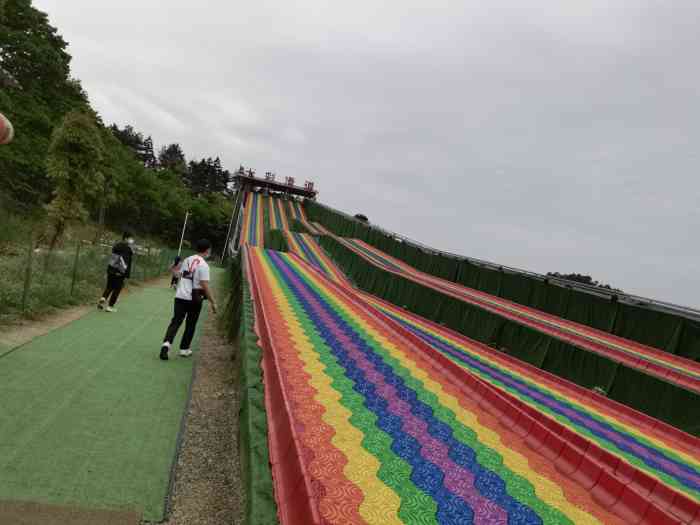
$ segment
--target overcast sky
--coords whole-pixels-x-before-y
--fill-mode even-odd
[[[700,3],[695,0],[482,1],[398,0],[344,2],[261,0],[253,2],[136,0],[34,0],[70,43],[74,76],[81,79],[95,107],[107,122],[128,123],[154,138],[156,145],[179,141],[188,157],[219,156],[232,171],[241,163],[255,169],[316,181],[321,201],[351,213],[363,212],[375,223],[439,248],[535,271],[581,272],[629,291],[700,308],[700,206],[700,70],[698,66]]]

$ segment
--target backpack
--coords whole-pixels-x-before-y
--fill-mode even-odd
[[[108,267],[108,271],[110,271],[118,275],[125,275],[127,271],[127,265],[122,256],[112,252]]]

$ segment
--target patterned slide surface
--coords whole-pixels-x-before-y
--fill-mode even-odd
[[[277,197],[266,196],[255,192],[247,192],[245,201],[241,233],[240,244],[263,247],[265,234],[268,230],[277,229],[286,232],[290,231],[290,221],[296,219],[312,234],[318,234],[318,229],[308,221],[300,202],[293,199],[284,199]]]
[[[648,474],[652,479],[700,503],[700,440],[568,382],[556,379],[549,374],[501,353],[371,295],[357,291],[359,295],[367,302],[401,324],[436,350],[442,353],[462,367],[477,375],[494,386],[518,397],[528,405],[554,419],[572,431],[597,444],[615,456]],[[342,273],[333,264],[313,237],[305,235],[302,243],[290,244],[291,250],[336,282],[347,283]],[[328,261],[321,265],[315,261],[324,257]],[[310,252],[318,255],[312,258],[305,256]],[[647,492],[653,492],[652,484]]]
[[[262,246],[264,235],[264,198],[261,194],[248,191],[244,205],[244,212],[240,243],[242,245],[246,244],[254,246]]]
[[[390,304],[368,295],[362,295],[365,299],[462,367],[501,389],[518,397],[530,406],[563,424],[568,428],[652,476],[656,481],[664,484],[700,503],[700,440],[659,422],[660,427],[650,431],[647,423],[654,420],[632,410],[595,395],[584,389],[562,380],[556,381],[548,374],[451,331]]]
[[[295,255],[248,248],[248,269],[258,284],[258,306],[272,328],[268,332],[280,371],[280,381],[303,453],[303,461],[320,517],[327,523],[481,523],[549,523],[553,524],[622,523],[619,518],[605,510],[584,490],[562,474],[464,394],[452,376],[441,374],[429,355],[417,351],[386,324],[383,314],[353,295],[352,289],[338,285]]]
[[[426,274],[358,239],[348,239],[332,236],[338,241],[374,265],[426,286],[557,338],[584,349],[603,355],[632,367],[643,369],[647,372],[694,391],[700,392],[700,364],[693,361],[583,325],[576,323],[452,282]]]
[[[635,490],[659,507],[687,523],[691,523],[683,508],[694,514],[700,502],[700,445],[698,440],[652,419],[511,358],[444,328],[371,296],[353,289],[351,293],[366,306],[376,310],[369,317],[380,314],[398,323],[459,366],[499,389],[520,399],[538,420],[550,419],[565,427],[570,437],[582,436],[574,441],[584,449],[591,442],[603,449],[613,474],[628,477],[641,473],[642,479],[632,481]],[[298,257],[256,250],[252,259],[267,261],[258,268],[267,268],[267,272],[259,270],[260,275],[275,275],[280,279],[281,289],[290,290],[282,285],[285,276],[294,275],[311,286],[322,287],[326,278],[345,287],[349,287],[349,282],[311,235],[285,231],[290,249]],[[579,487],[546,464],[526,447],[522,447],[492,420],[491,430],[502,435],[502,441],[528,458],[530,466],[540,463],[530,474],[535,475],[546,472],[549,480],[578,502]],[[270,227],[278,226],[289,217],[305,222],[302,209],[280,199],[268,199]],[[600,521],[614,524],[619,518],[608,513],[590,500],[578,509],[585,509],[586,516],[573,519],[574,523]],[[472,406],[480,421],[491,417]],[[278,333],[277,348],[284,348],[285,336]],[[363,519],[356,522],[390,522],[383,519]],[[286,317],[280,316],[281,326],[292,326]],[[278,222],[274,222],[275,207],[281,209]],[[452,519],[441,519],[437,513],[436,522],[453,523]],[[460,406],[468,405],[470,401],[460,398]],[[332,522],[354,523],[343,518]],[[296,422],[300,421],[296,412],[292,416]],[[326,290],[332,290],[332,285],[327,281]],[[338,427],[336,431],[344,436],[344,430]],[[316,269],[310,271],[305,262]],[[337,301],[340,296],[330,293]],[[304,460],[309,460],[308,449]]]
[[[340,269],[331,260],[312,235],[287,231],[285,235],[287,239],[290,251],[325,274],[330,279],[336,282],[347,282],[347,279]]]

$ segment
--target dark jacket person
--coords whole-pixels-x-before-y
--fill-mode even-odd
[[[132,247],[134,243],[133,235],[125,231],[122,241],[114,244],[107,269],[107,283],[101,299],[98,304],[98,308],[110,312],[116,312],[115,306],[126,279],[130,278],[132,265],[133,253]]]

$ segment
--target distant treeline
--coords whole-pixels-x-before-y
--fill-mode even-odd
[[[602,283],[598,281],[593,279],[590,275],[586,275],[575,273],[564,274],[557,272],[548,272],[547,275],[554,277],[588,285],[605,289],[618,292],[622,292],[622,290],[617,288],[613,288],[611,285]]]

